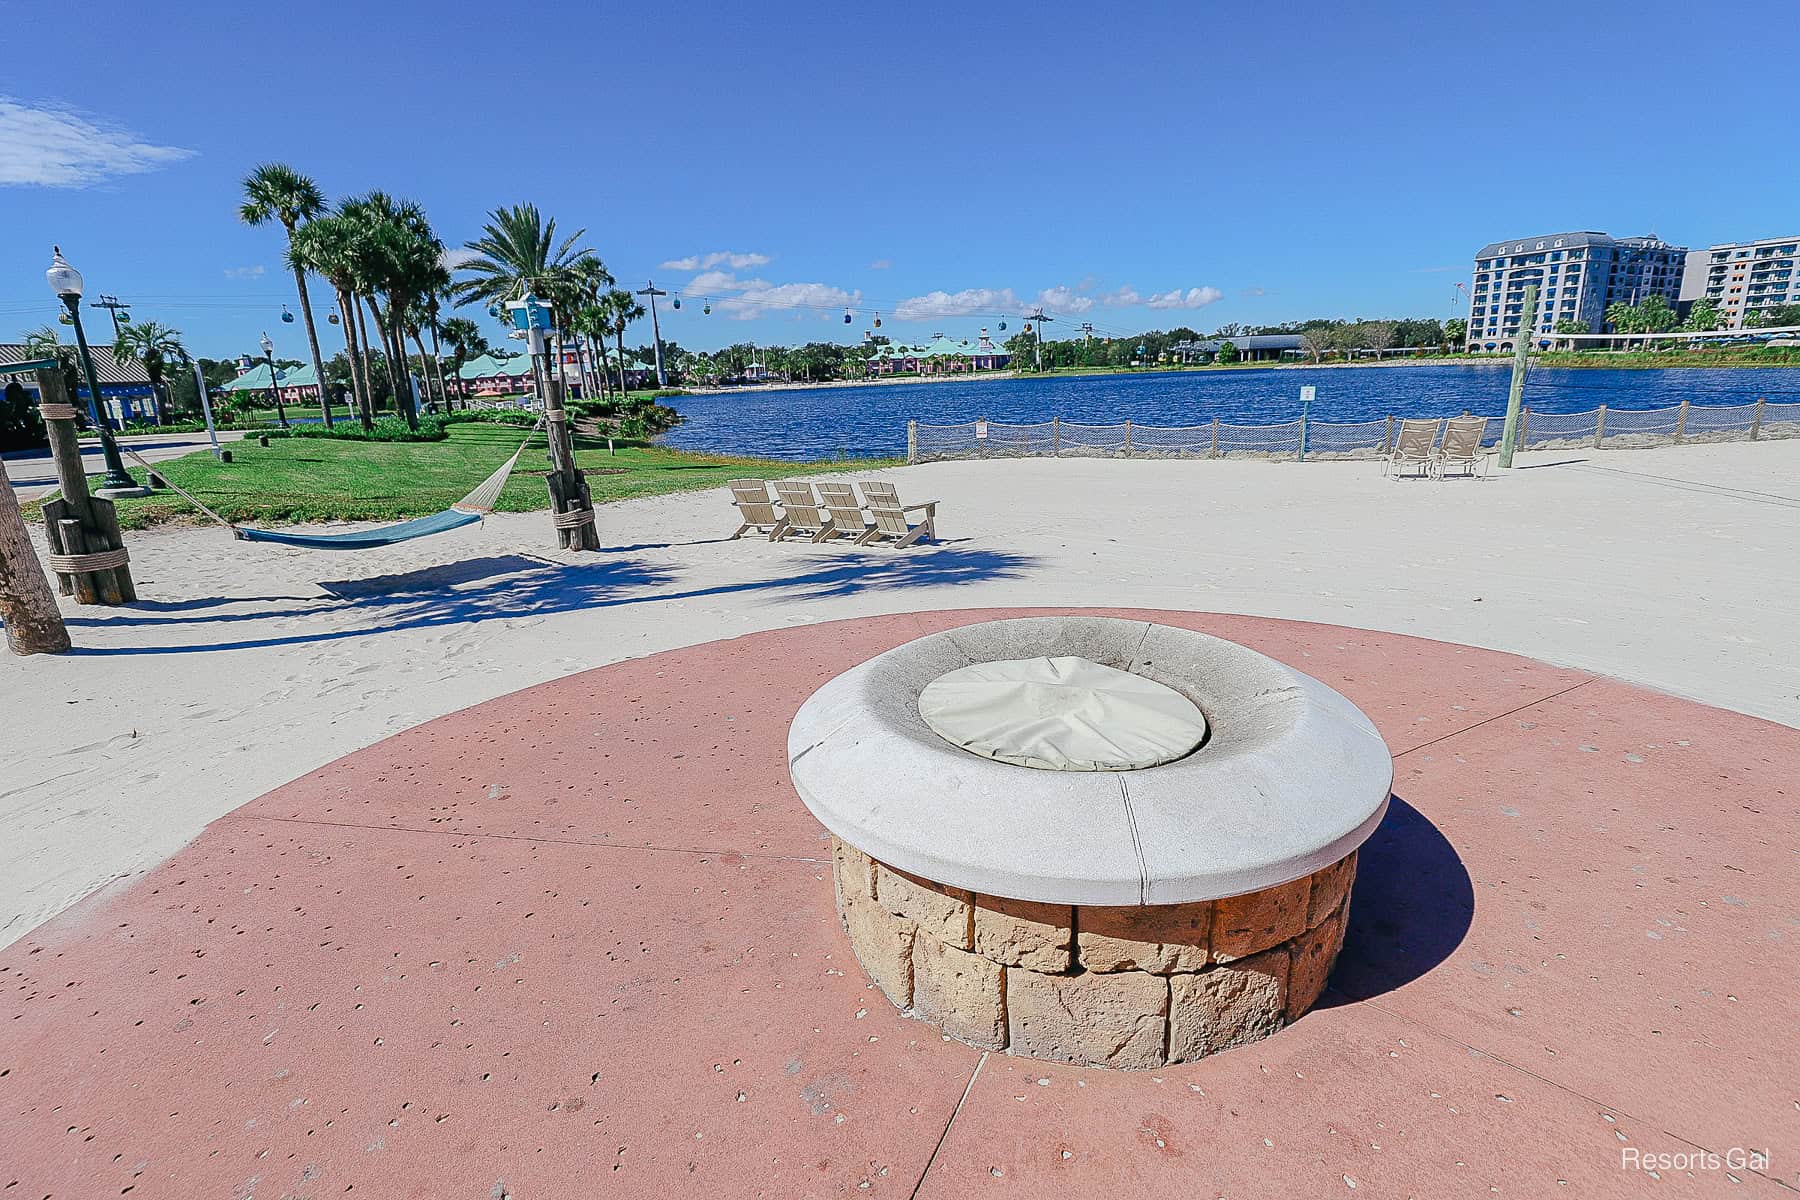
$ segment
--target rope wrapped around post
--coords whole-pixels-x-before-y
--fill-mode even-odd
[[[125,566],[129,560],[127,549],[121,548],[89,553],[73,554],[49,553],[46,558],[53,572],[61,574],[80,574],[114,569]]]
[[[553,526],[559,529],[573,529],[588,525],[592,525],[595,521],[594,509],[586,508],[553,513]]]

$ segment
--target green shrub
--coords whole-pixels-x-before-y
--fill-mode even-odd
[[[442,441],[447,436],[442,418],[434,416],[420,417],[417,430],[410,428],[402,418],[384,417],[374,421],[372,429],[366,430],[356,421],[340,421],[329,428],[321,424],[307,424],[267,430],[267,436],[278,437],[407,443]]]
[[[540,417],[537,413],[522,409],[478,409],[474,410],[459,410],[443,414],[438,419],[445,425],[470,422],[499,424],[528,428],[536,424]]]

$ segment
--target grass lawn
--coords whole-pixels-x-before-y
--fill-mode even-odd
[[[508,426],[468,423],[451,425],[445,442],[389,443],[282,438],[261,449],[253,439],[232,443],[233,463],[219,463],[206,450],[157,464],[156,471],[188,490],[229,520],[258,524],[352,520],[389,520],[427,515],[446,509],[494,471],[518,446],[524,431]],[[714,487],[738,477],[785,478],[800,474],[874,469],[897,464],[899,460],[856,460],[813,464],[686,452],[621,442],[616,455],[608,455],[604,439],[577,438],[577,463],[585,472],[595,503]],[[536,433],[497,503],[499,511],[530,511],[549,507],[543,475],[548,469],[546,438]],[[116,501],[121,527],[134,530],[166,521],[206,519],[172,491],[160,491],[151,497]],[[144,470],[134,467],[131,473],[142,482]]]

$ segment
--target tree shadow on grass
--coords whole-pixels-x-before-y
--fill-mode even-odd
[[[1466,936],[1474,915],[1473,885],[1458,853],[1441,832],[1420,812],[1395,795],[1381,824],[1360,850],[1345,941],[1319,1008],[1371,999],[1423,976],[1450,957]]]
[[[396,632],[657,602],[743,595],[784,603],[814,601],[887,591],[961,585],[1021,577],[1037,562],[1034,557],[1006,552],[935,546],[908,553],[838,555],[822,560],[770,558],[768,577],[677,590],[678,570],[622,556],[567,564],[520,555],[504,555],[440,565],[395,575],[320,584],[329,596],[301,606],[261,612],[167,617],[125,609],[115,616],[75,619],[92,627],[141,626],[230,627],[263,620],[287,621],[308,617],[332,618],[335,627],[308,632],[162,645],[75,648],[71,654],[95,656],[198,653],[332,642]]]

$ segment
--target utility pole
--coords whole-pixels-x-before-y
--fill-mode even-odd
[[[96,300],[90,301],[90,307],[96,307],[108,310],[115,333],[114,351],[115,363],[117,359],[117,343],[122,338],[123,326],[130,323],[129,305],[121,301],[116,295],[102,294]],[[153,417],[158,415],[156,411],[160,406],[160,402],[155,396],[153,387]],[[128,403],[122,396],[121,406]]]
[[[663,388],[667,386],[660,335],[656,301],[656,297],[667,295],[667,292],[656,288],[652,280],[647,282],[646,288],[638,290],[635,294],[650,297],[650,310],[653,322],[654,356],[658,387]]]
[[[1091,322],[1084,322],[1078,327],[1084,336],[1084,349],[1091,344],[1091,338],[1094,332],[1094,328]]]
[[[114,295],[102,294],[95,300],[90,302],[90,306],[109,310],[115,332],[115,342],[122,334],[122,325],[130,322],[130,317],[128,304],[121,301]]]
[[[1521,322],[1517,333],[1509,394],[1499,453],[1499,467],[1512,468],[1531,340],[1535,333],[1537,287],[1536,283],[1527,283],[1524,292]]]
[[[1041,372],[1042,368],[1042,324],[1054,320],[1054,318],[1046,316],[1040,308],[1024,319],[1034,322],[1033,329],[1035,338],[1034,351],[1034,370]]]

